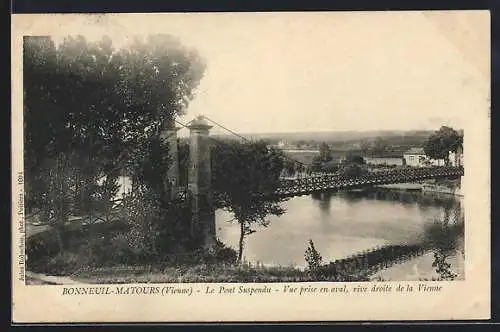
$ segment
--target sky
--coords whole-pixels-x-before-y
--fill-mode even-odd
[[[490,70],[489,63],[489,16],[486,11],[449,12],[383,12],[259,13],[163,14],[78,15],[53,25],[49,33],[57,40],[68,34],[81,34],[90,39],[100,39],[104,34],[111,37],[115,47],[124,47],[134,35],[166,33],[178,36],[183,44],[198,51],[207,63],[206,72],[186,113],[179,121],[187,122],[197,115],[205,115],[239,133],[340,131],[361,130],[395,130],[436,129],[444,124],[462,128],[472,116],[487,116],[489,109]]]

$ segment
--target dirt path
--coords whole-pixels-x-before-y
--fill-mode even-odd
[[[51,285],[82,284],[68,277],[60,276],[50,276],[42,274],[27,271],[26,274],[26,283],[29,284],[37,285],[46,284]]]

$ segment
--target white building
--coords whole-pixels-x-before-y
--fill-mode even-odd
[[[365,162],[368,164],[374,165],[391,166],[402,166],[403,164],[403,158],[387,157],[365,157]]]
[[[286,141],[282,140],[278,142],[277,147],[283,149],[281,148],[285,148],[288,144]]]
[[[445,166],[445,159],[439,159],[437,160],[429,158],[425,153],[423,148],[412,148],[404,153],[403,157],[406,165],[414,167],[433,166]]]

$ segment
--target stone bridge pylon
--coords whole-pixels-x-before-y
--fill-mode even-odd
[[[192,121],[187,126],[190,132],[189,147],[188,184],[188,195],[190,196],[191,210],[192,215],[190,228],[192,238],[198,240],[203,247],[212,247],[216,242],[216,236],[215,213],[212,200],[211,181],[211,166],[209,130],[213,127],[201,116],[199,116]],[[170,166],[165,179],[164,183],[166,187],[171,193],[172,197],[177,196],[179,189],[179,162],[177,140],[177,133],[180,128],[175,126],[173,123],[168,123],[165,127],[161,134],[162,139],[169,144],[169,154]]]

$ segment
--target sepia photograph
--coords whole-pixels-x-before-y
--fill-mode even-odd
[[[21,197],[13,211],[22,221],[14,221],[18,249],[13,274],[23,289],[47,289],[60,285],[57,297],[123,295],[254,296],[295,293],[298,297],[328,291],[330,297],[367,292],[378,295],[391,292],[440,293],[445,284],[460,290],[460,282],[473,281],[477,273],[489,273],[474,251],[489,252],[489,243],[468,232],[474,227],[482,227],[481,234],[489,234],[488,186],[482,196],[470,193],[482,186],[489,169],[489,88],[489,12],[426,12],[153,14],[45,15],[18,18],[17,42],[18,56],[17,117],[20,138],[17,159],[22,168],[12,172],[17,184],[13,197]],[[476,187],[467,184],[477,176]]]

